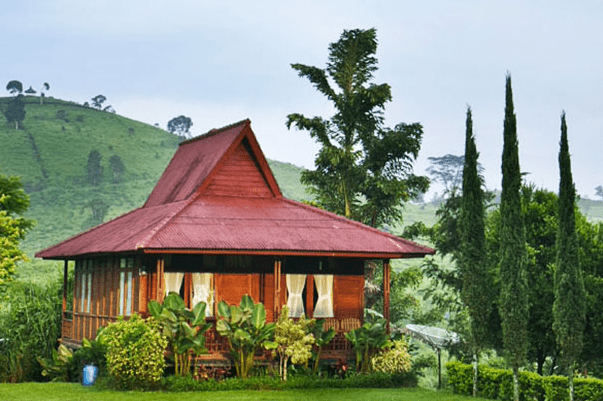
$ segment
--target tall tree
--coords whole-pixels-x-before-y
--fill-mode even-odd
[[[24,103],[22,99],[23,96],[19,94],[15,97],[9,100],[5,109],[4,110],[4,114],[7,122],[15,124],[15,129],[18,130],[19,128],[19,123],[25,119],[26,112]]]
[[[390,85],[370,83],[378,66],[375,55],[377,48],[376,29],[364,30],[344,30],[338,42],[329,45],[329,58],[325,69],[293,63],[292,68],[312,83],[316,89],[333,103],[335,113],[329,120],[318,117],[309,118],[297,113],[288,115],[286,126],[308,131],[311,137],[318,141],[321,147],[315,160],[315,170],[307,170],[302,173],[302,182],[309,186],[319,205],[328,210],[377,227],[401,217],[400,204],[426,191],[429,184],[429,178],[413,175],[413,162],[418,156],[423,132],[421,124],[398,124],[393,129],[384,127],[383,110],[392,97]]]
[[[600,185],[595,188],[596,194],[596,196],[600,197],[603,201],[603,186]]]
[[[21,82],[17,80],[12,80],[10,81],[9,81],[6,87],[6,90],[13,95],[16,96],[20,95],[23,91],[23,86]]]
[[[506,94],[504,128],[504,138],[502,160],[502,189],[500,207],[501,218],[500,237],[501,246],[500,255],[500,312],[502,320],[503,341],[513,372],[514,396],[515,401],[519,401],[519,369],[524,363],[527,352],[528,292],[528,286],[526,266],[526,237],[522,211],[520,194],[521,184],[521,175],[519,163],[516,118],[514,110],[511,82],[511,75],[506,76]]]
[[[99,94],[92,98],[91,97],[92,102],[92,106],[100,110],[102,108],[102,104],[107,100],[106,96]]]
[[[189,134],[190,127],[194,124],[191,119],[192,118],[181,115],[172,119],[167,123],[168,132],[183,138],[186,138]]]
[[[16,265],[18,261],[27,260],[26,256],[18,247],[20,241],[24,239],[26,232],[34,225],[34,221],[21,216],[29,209],[29,197],[24,191],[19,177],[0,174],[0,290],[4,287],[7,282],[11,281],[15,273]]]
[[[472,111],[468,107],[466,125],[465,156],[462,179],[462,193],[460,219],[461,249],[458,265],[463,284],[461,296],[464,304],[467,307],[470,319],[471,343],[473,349],[474,363],[473,396],[477,395],[478,360],[480,349],[486,343],[488,330],[488,321],[491,303],[490,296],[491,283],[487,262],[485,240],[485,219],[483,183],[478,171],[478,154],[472,128]]]
[[[123,178],[123,175],[125,171],[125,166],[121,158],[117,155],[112,155],[109,162],[113,176],[112,182],[116,184],[121,182]]]
[[[103,168],[101,164],[102,155],[96,150],[92,150],[89,154],[86,169],[86,177],[88,182],[93,186],[98,186],[102,180],[103,176]]]
[[[464,155],[458,156],[450,154],[438,157],[427,157],[431,165],[427,168],[427,172],[431,175],[433,181],[440,182],[444,187],[445,193],[450,193],[454,190],[460,188],[462,183],[462,179],[464,160]]]
[[[575,189],[572,176],[565,113],[561,117],[561,133],[559,159],[560,178],[559,191],[559,229],[557,237],[557,257],[554,286],[555,290],[555,300],[553,306],[553,326],[569,380],[569,389],[570,401],[574,399],[573,373],[575,363],[582,350],[583,333],[585,324],[586,297],[579,257],[578,239],[576,232],[575,203]]]

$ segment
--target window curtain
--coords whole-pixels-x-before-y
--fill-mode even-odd
[[[318,296],[313,315],[314,318],[327,318],[334,317],[333,306],[333,275],[314,275],[315,283]]]
[[[205,302],[206,306],[206,316],[213,316],[213,305],[214,301],[212,285],[212,273],[193,273],[192,276],[193,293],[192,296],[192,306],[194,307],[197,303],[201,302]]]
[[[165,293],[166,297],[170,292],[175,292],[179,294],[183,279],[184,273],[164,273],[165,283]]]
[[[305,284],[306,279],[306,275],[302,274],[286,274],[286,282],[288,293],[287,306],[289,310],[289,316],[294,318],[301,317],[305,313],[304,309],[304,305],[302,296]]]

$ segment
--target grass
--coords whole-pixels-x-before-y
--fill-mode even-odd
[[[317,389],[273,391],[226,391],[183,393],[146,392],[119,392],[104,390],[99,390],[93,387],[85,387],[79,384],[67,383],[23,383],[21,384],[0,384],[0,399],[4,401],[118,401],[180,401],[184,398],[188,401],[205,400],[219,401],[274,400],[303,400],[340,401],[345,400],[356,401],[366,400],[377,401],[385,400],[414,401],[430,401],[434,400],[443,401],[478,401],[484,399],[461,396],[442,391],[434,391],[417,388],[379,389]]]

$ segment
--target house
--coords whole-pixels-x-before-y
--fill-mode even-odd
[[[75,287],[73,293],[73,310],[66,311],[67,290],[64,285],[62,340],[66,345],[78,346],[84,338],[94,338],[98,328],[121,316],[147,313],[147,302],[154,299],[160,301],[171,291],[179,292],[190,307],[200,301],[207,302],[208,319],[215,319],[218,301],[238,304],[243,294],[249,294],[255,301],[264,303],[269,321],[275,321],[282,306],[288,305],[292,316],[306,316],[326,319],[328,325],[336,328],[339,333],[330,347],[331,355],[351,351],[342,333],[360,326],[363,320],[365,263],[377,260],[383,260],[385,317],[389,315],[389,260],[397,258],[418,258],[435,252],[431,249],[319,209],[284,198],[261,150],[248,119],[181,143],[176,153],[143,206],[37,253],[36,257],[65,261],[64,277],[67,282],[68,261],[75,261]],[[218,357],[227,351],[226,342],[210,329],[207,340],[210,357]]]

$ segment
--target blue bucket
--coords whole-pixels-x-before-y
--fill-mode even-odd
[[[91,386],[94,384],[98,374],[98,369],[96,366],[92,365],[86,365],[83,369],[82,380],[82,384],[85,386]]]

